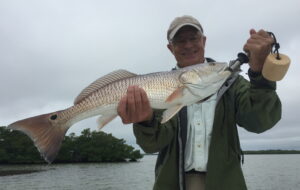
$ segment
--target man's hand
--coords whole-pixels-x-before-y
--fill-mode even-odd
[[[153,115],[153,111],[150,105],[146,92],[142,89],[137,86],[129,86],[127,90],[127,95],[123,96],[118,105],[117,111],[122,120],[123,123],[125,124],[142,122],[143,121],[147,121],[151,119]]]
[[[250,38],[249,38],[244,46],[244,51],[250,54],[249,59],[249,64],[252,71],[257,72],[261,72],[266,58],[270,53],[272,48],[272,45],[274,42],[273,38],[265,31],[260,29],[257,33],[254,29],[251,29],[250,32]]]

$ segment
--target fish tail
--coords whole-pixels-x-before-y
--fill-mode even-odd
[[[18,121],[13,123],[8,126],[9,129],[17,130],[22,132],[29,136],[35,145],[38,149],[42,157],[50,164],[55,158],[60,148],[65,135],[70,126],[68,126],[67,122],[64,122],[58,118],[59,116],[59,112],[60,111],[56,112],[45,114],[33,117]]]

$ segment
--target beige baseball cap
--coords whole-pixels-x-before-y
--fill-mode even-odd
[[[198,30],[203,34],[203,29],[201,25],[198,20],[193,17],[188,15],[183,15],[185,16],[177,17],[171,22],[171,23],[167,32],[167,38],[169,42],[175,35],[178,31],[178,30],[184,26],[188,26],[187,25],[195,27]]]

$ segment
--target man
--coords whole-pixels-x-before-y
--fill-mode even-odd
[[[239,75],[224,94],[218,93],[202,103],[190,105],[184,108],[170,120],[164,124],[160,124],[162,110],[153,111],[149,104],[147,96],[144,90],[135,86],[129,87],[127,93],[121,100],[118,107],[119,114],[124,124],[134,123],[134,132],[137,142],[146,153],[152,153],[159,152],[155,170],[155,182],[153,190],[192,190],[196,189],[217,190],[240,190],[247,189],[240,164],[242,154],[236,124],[251,132],[260,133],[273,127],[281,117],[281,103],[275,91],[276,83],[268,81],[262,77],[261,73],[264,62],[271,49],[273,39],[263,29],[257,32],[251,28],[250,37],[244,46],[244,50],[250,54],[250,68],[248,73],[250,82]],[[196,19],[190,16],[176,17],[170,26],[167,35],[169,43],[168,48],[177,60],[177,68],[213,61],[204,57],[206,38],[202,27]]]

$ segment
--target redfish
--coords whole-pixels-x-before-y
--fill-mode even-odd
[[[21,131],[28,135],[33,140],[35,145],[45,160],[50,163],[54,160],[60,148],[63,139],[67,131],[73,124],[82,120],[93,116],[100,115],[99,120],[99,127],[101,128],[112,120],[117,116],[117,107],[120,100],[126,93],[129,86],[135,85],[145,90],[149,99],[151,107],[155,109],[165,109],[161,123],[167,122],[171,118],[184,106],[203,101],[217,92],[222,85],[231,74],[226,63],[220,63],[214,62],[212,63],[204,63],[186,67],[179,69],[166,72],[159,72],[142,75],[138,75],[124,70],[118,70],[110,73],[98,79],[83,90],[74,101],[74,105],[66,109],[21,120],[10,124],[8,128]]]

